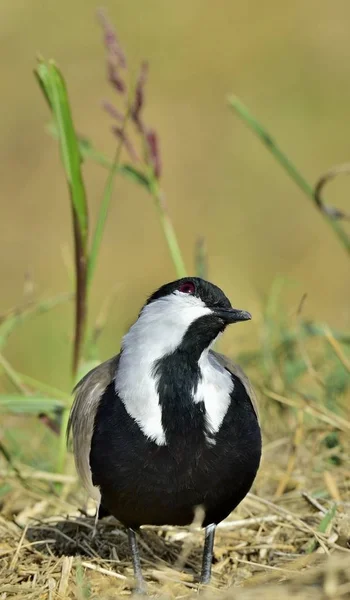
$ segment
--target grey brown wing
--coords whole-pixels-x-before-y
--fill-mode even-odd
[[[73,441],[73,449],[76,468],[79,475],[85,488],[91,497],[98,501],[100,500],[100,493],[98,488],[93,485],[90,464],[90,451],[95,419],[100,400],[106,388],[111,382],[115,375],[119,359],[119,355],[117,355],[92,370],[79,382],[74,390],[75,396],[71,410],[67,430],[67,441],[72,433]]]
[[[258,420],[259,420],[259,416],[257,399],[256,394],[249,379],[241,367],[225,356],[221,354],[214,351],[211,351],[220,364],[240,379],[243,384],[250,399]]]

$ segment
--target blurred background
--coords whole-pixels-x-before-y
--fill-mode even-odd
[[[349,553],[350,543],[350,301],[349,255],[309,196],[300,190],[248,126],[228,107],[228,95],[236,95],[272,136],[312,187],[329,168],[350,161],[349,124],[350,90],[350,0],[244,0],[176,0],[104,0],[103,6],[128,57],[129,70],[135,82],[143,59],[149,62],[143,119],[147,127],[154,128],[160,141],[162,172],[160,183],[189,275],[195,274],[197,239],[204,238],[207,251],[207,277],[225,291],[234,306],[251,311],[254,320],[228,329],[216,348],[237,359],[250,377],[258,394],[263,440],[263,461],[252,492],[235,513],[239,519],[257,520],[251,529],[227,530],[216,545],[216,573],[220,587],[241,583],[256,572],[255,584],[284,578],[336,549]],[[103,522],[93,542],[83,522],[83,537],[79,538],[74,519],[90,507],[75,474],[72,455],[66,448],[66,431],[72,388],[72,350],[75,327],[73,298],[44,311],[43,300],[59,298],[75,289],[71,204],[58,144],[47,129],[53,118],[33,73],[39,56],[56,61],[66,81],[76,131],[112,162],[118,143],[110,128],[116,124],[101,106],[104,100],[122,109],[120,98],[107,80],[106,57],[102,28],[97,19],[98,0],[0,0],[1,101],[0,122],[0,554],[5,561],[0,574],[0,588],[24,599],[60,593],[64,577],[69,597],[102,598],[110,577],[87,570],[80,561],[81,550],[108,574],[117,556],[123,561],[115,567],[130,576],[132,566],[112,543],[106,542]],[[118,352],[122,336],[149,295],[162,284],[177,278],[153,199],[144,187],[118,175],[115,179],[112,200],[89,299],[88,342],[80,365],[85,370]],[[82,164],[90,214],[90,233],[94,230],[109,171],[88,159]],[[325,202],[349,213],[350,178],[343,175],[325,186]],[[349,589],[346,576],[325,567],[323,596],[321,573],[315,569],[312,590],[317,598],[329,597],[329,581],[340,586],[344,599]],[[259,598],[287,598],[288,583],[273,595],[270,588],[249,588]],[[96,344],[93,334],[108,299],[110,307]],[[170,557],[158,548],[147,564],[149,578],[153,579],[154,557]],[[167,598],[172,579],[164,579]],[[350,221],[341,224],[350,236]],[[291,598],[297,593],[293,574]],[[121,162],[130,161],[124,150]],[[337,568],[344,564],[337,554]]]
[[[350,8],[349,1],[302,0],[286,3],[275,0],[223,0],[219,3],[206,0],[167,2],[160,0],[137,1],[105,0],[104,5],[136,74],[141,59],[149,59],[150,74],[146,92],[146,120],[159,134],[163,165],[162,186],[189,272],[193,272],[195,240],[204,235],[209,253],[209,278],[223,288],[235,306],[252,311],[256,321],[227,333],[222,348],[234,354],[240,347],[254,344],[265,300],[277,275],[288,279],[282,298],[288,314],[294,316],[303,293],[308,294],[303,314],[338,328],[350,327],[349,299],[350,287],[348,257],[320,214],[281,169],[257,139],[226,106],[229,92],[239,96],[272,134],[312,185],[330,166],[349,160],[350,52],[349,30]],[[97,148],[112,158],[116,142],[110,130],[111,120],[101,108],[103,99],[115,100],[114,92],[106,82],[105,55],[101,30],[96,20],[96,0],[15,0],[2,0],[0,6],[2,73],[2,108],[0,119],[1,220],[0,225],[0,313],[20,303],[29,277],[35,298],[50,296],[72,289],[66,262],[72,247],[71,217],[67,189],[56,142],[44,131],[50,115],[33,75],[37,55],[55,59],[66,77],[77,131],[92,139]],[[95,318],[105,298],[117,288],[107,326],[100,341],[101,359],[118,351],[120,337],[150,292],[175,275],[152,201],[142,189],[118,177],[93,290],[91,318]],[[15,331],[7,349],[7,357],[21,371],[59,386],[69,386],[73,306],[66,305],[29,321]],[[88,161],[84,168],[92,222],[102,196],[107,172]],[[327,200],[340,208],[348,208],[349,182],[341,177],[327,188]]]

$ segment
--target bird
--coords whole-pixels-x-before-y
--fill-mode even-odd
[[[200,580],[202,584],[210,583],[216,525],[231,513],[247,494],[253,483],[259,467],[262,443],[256,397],[251,384],[241,368],[225,356],[213,350],[212,346],[228,325],[252,319],[249,312],[233,308],[230,301],[219,287],[199,277],[186,277],[163,285],[147,299],[136,320],[123,337],[119,354],[91,370],[77,385],[68,423],[68,438],[72,435],[76,468],[84,486],[99,506],[99,516],[112,515],[127,528],[136,588],[141,593],[145,591],[136,534],[142,525],[161,525],[182,526],[192,524],[199,506],[203,515],[201,526],[205,528],[204,545]]]

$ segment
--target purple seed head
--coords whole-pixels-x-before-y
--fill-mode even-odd
[[[135,94],[134,103],[131,112],[131,116],[136,125],[141,132],[145,131],[141,118],[141,111],[143,107],[145,99],[144,91],[148,73],[148,63],[144,60],[141,65],[139,76],[136,85],[135,90]]]
[[[126,85],[119,72],[119,67],[114,60],[113,61],[110,56],[107,59],[107,68],[108,80],[112,85],[119,93],[124,94],[126,90]]]
[[[113,104],[106,100],[102,102],[102,106],[107,113],[114,119],[121,122],[125,119],[124,118],[123,113],[116,108]]]
[[[116,32],[112,25],[108,19],[106,13],[102,8],[97,11],[97,16],[102,28],[104,36],[104,41],[107,52],[109,56],[114,56],[117,60],[119,66],[126,69],[127,65],[126,56],[120,43]]]
[[[154,172],[156,178],[159,179],[161,174],[161,161],[160,156],[158,139],[157,135],[155,131],[150,129],[146,134],[146,139],[148,146],[151,165],[152,165]]]

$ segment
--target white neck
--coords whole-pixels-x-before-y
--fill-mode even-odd
[[[157,388],[157,380],[153,371],[157,361],[178,348],[189,326],[200,317],[212,312],[199,298],[176,292],[154,301],[144,307],[138,319],[123,338],[122,349],[115,381],[116,390],[130,416],[134,418],[145,435],[161,446],[166,443],[162,420],[162,415]],[[224,389],[226,399],[233,386],[229,375],[208,353],[208,348],[201,356],[199,363],[202,374],[202,379],[193,398],[195,402],[204,401],[207,412],[208,427],[213,432],[218,429],[226,412],[229,400],[220,400],[219,389]]]

